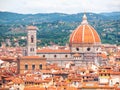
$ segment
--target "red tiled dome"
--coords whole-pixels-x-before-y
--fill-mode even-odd
[[[84,15],[83,18],[83,20],[80,26],[78,26],[78,28],[74,30],[70,37],[69,41],[70,45],[73,44],[90,44],[91,43],[92,44],[101,43],[101,40],[98,34],[94,28],[88,24],[86,15]]]

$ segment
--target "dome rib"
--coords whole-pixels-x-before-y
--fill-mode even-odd
[[[84,35],[85,25],[83,25],[82,35],[83,39],[82,37],[82,44],[84,41]]]

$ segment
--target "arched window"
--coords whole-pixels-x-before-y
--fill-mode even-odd
[[[30,48],[30,51],[33,52],[34,50],[34,48]]]
[[[31,43],[35,42],[34,41],[34,36],[32,34],[31,39]]]
[[[40,70],[42,70],[42,64],[40,64],[39,67]]]
[[[29,65],[25,64],[25,70],[28,70],[28,66]]]
[[[35,65],[33,63],[32,68],[32,70],[35,70]]]

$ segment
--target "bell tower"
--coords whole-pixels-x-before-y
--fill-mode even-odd
[[[36,35],[37,27],[33,26],[28,26],[27,29],[27,55],[30,56],[36,56],[36,40],[37,42]]]

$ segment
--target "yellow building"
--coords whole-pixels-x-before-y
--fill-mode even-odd
[[[18,65],[18,70],[20,74],[21,74],[25,73],[29,71],[30,72],[34,72],[40,70],[46,69],[46,58],[41,57],[37,56],[26,56],[19,58],[18,62],[19,60]]]

